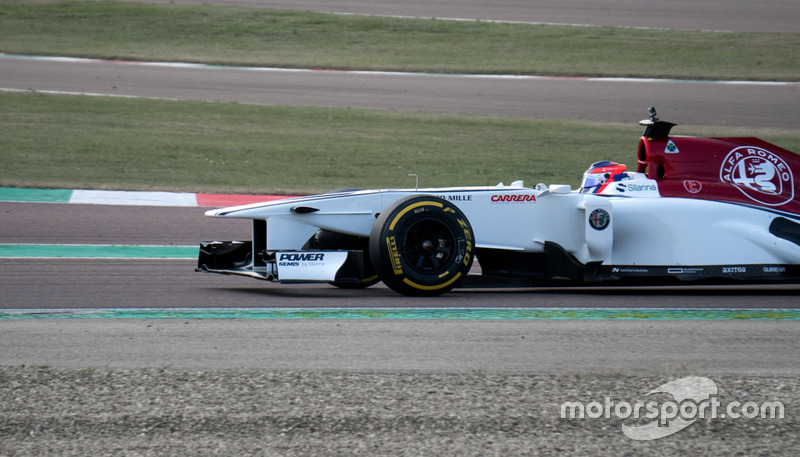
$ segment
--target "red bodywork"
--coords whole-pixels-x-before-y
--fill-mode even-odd
[[[648,178],[657,180],[660,194],[665,197],[693,198],[751,205],[798,214],[800,210],[798,191],[800,187],[800,155],[757,138],[746,137],[736,138],[708,138],[676,136],[645,136],[640,139],[638,154],[638,172],[646,173]]]

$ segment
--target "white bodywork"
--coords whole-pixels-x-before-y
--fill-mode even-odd
[[[769,233],[770,223],[780,214],[748,206],[704,200],[659,197],[657,182],[640,173],[630,173],[623,186],[611,186],[600,195],[580,193],[564,185],[539,186],[527,189],[519,181],[510,186],[358,191],[335,193],[207,211],[208,216],[266,220],[266,251],[297,251],[320,229],[368,238],[377,215],[392,202],[413,194],[436,196],[453,203],[466,215],[474,231],[477,248],[534,253],[543,252],[545,242],[557,243],[581,263],[600,262],[604,265],[636,266],[647,265],[672,266],[778,264],[800,264],[800,246]],[[596,210],[611,216],[604,227],[593,226],[590,215]],[[254,239],[264,235],[254,233]]]
[[[607,161],[595,162],[584,174],[581,189],[573,190],[567,185],[525,187],[521,181],[508,186],[348,191],[207,211],[208,216],[253,219],[253,241],[201,242],[198,271],[243,275],[275,281],[328,281],[338,287],[366,287],[379,281],[405,295],[436,295],[458,287],[480,287],[510,284],[524,286],[613,282],[629,284],[719,283],[800,282],[800,202],[796,197],[800,184],[794,177],[800,172],[800,155],[754,137],[712,138],[669,136],[675,124],[657,119],[654,107],[647,110],[651,117],[639,123],[646,128],[638,143],[636,172],[628,171],[625,165]],[[474,259],[480,264],[480,274],[470,272]]]

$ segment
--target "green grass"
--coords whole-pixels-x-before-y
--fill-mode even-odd
[[[627,124],[342,109],[262,106],[221,103],[51,95],[32,93],[0,93],[0,163],[0,187],[79,188],[297,194],[324,191],[342,187],[413,187],[409,173],[419,174],[420,186],[492,185],[523,178],[528,186],[538,182],[578,184],[583,170],[594,161],[607,159],[634,165],[640,127]],[[708,135],[757,135],[791,150],[800,150],[800,130],[744,129],[685,129],[678,126],[674,133]]]
[[[0,3],[0,52],[25,54],[60,55],[120,59],[182,61],[237,65],[464,73],[619,76],[712,79],[800,80],[800,34],[778,33],[742,33],[557,26],[351,16],[248,8],[145,4],[96,1],[50,3],[39,1],[11,0]]]
[[[406,187],[414,184],[408,173],[419,174],[421,186],[491,185],[523,178],[527,183],[577,183],[581,173],[592,161],[606,159],[634,164],[639,129],[636,125],[343,109],[253,106],[233,104],[44,95],[36,93],[0,93],[0,186],[263,193],[311,193],[342,187]],[[800,80],[800,34],[726,33],[621,29],[606,27],[572,27],[350,16],[262,9],[88,1],[5,0],[0,3],[0,52],[119,59],[199,62],[212,64],[462,73],[621,76],[714,79]],[[734,129],[693,130],[678,128],[675,133],[707,135],[755,135],[800,152],[800,130]]]

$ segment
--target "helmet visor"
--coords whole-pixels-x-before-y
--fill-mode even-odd
[[[596,174],[585,173],[581,188],[587,188],[597,186],[602,184],[606,181],[605,173],[594,173]]]

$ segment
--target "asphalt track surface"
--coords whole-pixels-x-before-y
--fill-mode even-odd
[[[698,125],[796,128],[796,107],[800,94],[800,84],[718,83],[704,81],[596,80],[582,78],[490,77],[479,76],[315,71],[137,64],[120,62],[37,59],[0,56],[0,89],[66,92],[275,105],[316,106],[546,118],[578,119],[603,122],[626,122],[637,128],[635,123],[646,116],[647,107],[656,105],[661,118],[684,125]]]

